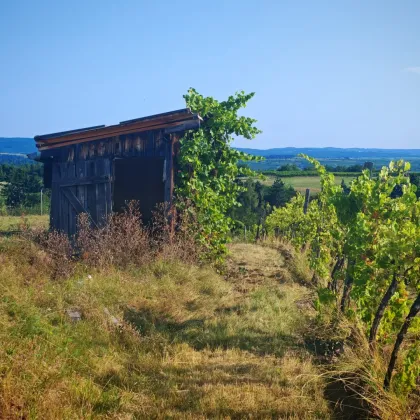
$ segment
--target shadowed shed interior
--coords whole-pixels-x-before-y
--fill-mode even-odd
[[[122,211],[127,201],[135,200],[139,203],[143,221],[148,222],[152,217],[152,212],[156,209],[156,204],[164,202],[164,159],[160,157],[149,158],[139,157],[140,158],[122,159],[118,159],[114,160],[114,182],[113,205],[113,211],[119,212]]]

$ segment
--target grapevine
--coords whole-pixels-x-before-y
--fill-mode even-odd
[[[278,230],[298,249],[308,248],[309,263],[315,274],[328,283],[330,290],[337,295],[342,311],[346,311],[349,305],[356,309],[355,313],[363,323],[373,352],[378,344],[382,346],[395,343],[384,385],[388,388],[399,353],[403,353],[402,370],[396,376],[396,388],[407,391],[414,386],[414,376],[420,372],[420,350],[418,345],[409,344],[420,334],[420,322],[416,316],[419,312],[420,270],[420,202],[417,197],[415,186],[411,185],[408,173],[411,164],[403,161],[391,162],[389,167],[384,167],[376,178],[372,178],[368,170],[352,182],[348,191],[335,184],[333,175],[329,173],[314,159],[304,156],[317,170],[321,180],[321,194],[309,204],[308,212],[304,215],[302,198],[298,197],[285,207],[274,210],[266,220],[271,233]],[[344,281],[339,285],[337,271],[344,271]]]
[[[233,223],[231,218],[226,215],[231,208],[239,205],[237,200],[239,192],[245,189],[235,181],[239,175],[252,176],[257,175],[245,166],[239,166],[238,162],[258,159],[230,147],[234,135],[250,139],[254,138],[260,131],[254,125],[255,119],[237,115],[240,109],[245,107],[247,103],[254,95],[241,92],[229,97],[226,101],[220,102],[211,97],[204,97],[195,90],[191,88],[184,97],[187,105],[194,113],[198,113],[203,119],[201,126],[197,131],[188,131],[181,140],[181,149],[179,157],[178,187],[176,193],[185,200],[179,200],[181,208],[184,202],[189,202],[189,211],[194,212],[200,229],[196,233],[196,239],[206,251],[206,256],[211,260],[222,261],[227,250],[226,246]]]

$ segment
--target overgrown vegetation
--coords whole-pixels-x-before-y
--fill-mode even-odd
[[[238,111],[245,107],[247,102],[255,95],[239,92],[224,101],[220,102],[211,97],[204,97],[195,90],[190,88],[188,94],[184,95],[187,107],[200,115],[204,119],[201,127],[197,130],[188,132],[181,141],[181,147],[179,159],[180,169],[178,183],[177,194],[189,203],[189,211],[194,212],[198,222],[196,236],[200,244],[206,249],[208,257],[212,259],[222,259],[227,250],[226,245],[228,241],[233,223],[227,212],[238,205],[238,193],[245,189],[235,181],[240,175],[251,176],[256,174],[245,166],[241,166],[237,164],[239,160],[246,161],[257,159],[230,147],[234,136],[241,136],[247,139],[252,139],[260,132],[254,125],[256,121],[251,118],[238,115]]]
[[[130,417],[151,418],[164,416],[177,418],[242,417],[246,416],[309,419],[330,417],[330,411],[323,394],[323,383],[309,353],[305,350],[302,332],[314,311],[300,310],[299,302],[309,306],[313,298],[309,290],[295,283],[290,261],[273,249],[248,244],[233,246],[224,279],[212,269],[196,264],[188,231],[178,232],[173,238],[156,237],[140,225],[136,208],[132,206],[125,213],[109,220],[107,226],[98,231],[89,227],[82,218],[75,254],[67,237],[56,233],[28,232],[30,239],[18,237],[0,239],[0,342],[0,411],[5,418],[119,418]]]
[[[267,216],[276,207],[285,206],[296,193],[294,189],[278,179],[270,186],[263,185],[261,182],[250,179],[244,180],[240,179],[236,181],[243,189],[238,196],[238,202],[239,206],[232,208],[229,214],[234,222],[233,232],[240,235],[244,229],[248,232],[250,239],[255,238],[257,231],[261,230]]]
[[[392,383],[392,391],[411,402],[416,401],[415,390],[420,372],[419,334],[420,328],[418,313],[420,309],[419,286],[418,281],[420,270],[420,203],[415,195],[416,188],[411,183],[408,175],[409,164],[403,162],[391,163],[389,168],[383,168],[377,177],[371,178],[368,170],[351,183],[347,191],[335,184],[333,175],[315,160],[307,159],[316,166],[321,178],[322,190],[317,200],[312,200],[305,214],[302,196],[295,197],[286,207],[277,209],[267,220],[267,226],[273,233],[290,239],[297,249],[307,252],[314,275],[313,280],[320,288],[319,303],[328,305],[336,301],[342,311],[351,318],[362,322],[370,344],[371,359],[380,358],[383,384],[378,385],[385,389],[389,388],[394,367],[398,368]]]

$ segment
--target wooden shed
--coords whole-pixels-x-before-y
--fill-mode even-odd
[[[71,235],[76,232],[78,214],[85,212],[89,214],[93,224],[100,225],[111,212],[121,210],[129,200],[138,200],[143,218],[146,222],[150,219],[157,204],[163,202],[172,203],[174,183],[174,168],[178,142],[184,131],[199,128],[201,119],[187,108],[175,111],[126,121],[110,126],[97,126],[44,135],[35,136],[35,140],[39,152],[29,157],[44,163],[44,186],[52,189],[51,200],[50,227]]]

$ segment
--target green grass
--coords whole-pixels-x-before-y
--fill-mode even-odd
[[[47,228],[49,223],[49,215],[42,215],[44,216],[36,215],[27,215],[25,216],[0,216],[0,232],[6,232],[10,231],[21,230],[24,225],[34,228]]]
[[[290,185],[296,190],[304,194],[307,188],[311,189],[311,194],[314,194],[320,192],[320,178],[311,176],[306,177],[304,176],[297,177],[290,177],[282,179],[285,184]],[[347,186],[355,177],[351,176],[341,177],[335,175],[335,181],[337,185],[342,183],[341,182],[343,178]],[[272,185],[276,177],[269,176],[266,180],[262,181],[266,185]]]
[[[333,417],[332,401],[342,400],[335,408],[345,410],[348,418],[359,418],[351,405],[358,404],[357,398],[348,399],[348,391],[331,389],[332,376],[348,379],[351,390],[355,372],[365,371],[367,380],[376,393],[359,396],[382,405],[377,418],[411,418],[399,400],[388,398],[373,373],[365,337],[360,338],[363,345],[347,349],[339,364],[331,359],[327,369],[320,366],[318,356],[309,350],[307,339],[313,337],[331,341],[330,324],[335,312],[325,315],[314,310],[315,289],[303,286],[312,279],[303,255],[283,243],[261,245],[237,243],[230,246],[231,253],[223,277],[212,268],[156,258],[143,266],[123,270],[109,267],[105,270],[90,269],[78,262],[71,278],[52,278],[52,256],[24,238],[0,238],[0,418],[56,419],[61,418],[178,418],[183,419],[242,418],[324,419]],[[71,321],[69,310],[80,312],[81,321]]]
[[[293,274],[288,271],[280,254],[276,250],[248,244],[232,245],[232,256],[225,279],[209,268],[157,260],[144,267],[128,270],[91,271],[79,265],[76,275],[67,280],[50,280],[49,256],[31,243],[17,238],[0,239],[0,363],[0,411],[5,418],[202,418],[281,418],[300,419],[329,418],[331,414],[323,394],[324,385],[310,355],[304,348],[302,330],[313,315],[310,310],[301,311],[299,303],[312,301],[312,291],[293,282]],[[67,314],[68,309],[81,311],[82,320],[73,323]]]

